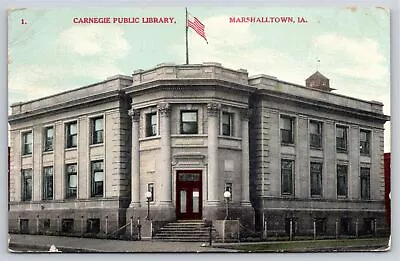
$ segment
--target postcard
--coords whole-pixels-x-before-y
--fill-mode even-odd
[[[383,251],[390,249],[390,10],[385,8],[347,7],[258,7],[140,7],[110,8],[16,8],[8,10],[9,186],[8,220],[9,250],[15,252],[280,252]]]

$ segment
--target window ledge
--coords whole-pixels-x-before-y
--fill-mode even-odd
[[[296,197],[292,194],[281,194],[281,197],[285,199],[293,199]]]
[[[231,136],[219,135],[218,138],[221,138],[231,140],[241,141],[243,139],[240,137]]]
[[[140,138],[139,141],[143,141],[154,140],[159,139],[162,137],[159,135],[155,135],[157,136],[151,136],[143,138]]]
[[[27,158],[32,157],[32,154],[25,154],[20,156],[23,158]]]
[[[93,200],[100,200],[104,199],[104,196],[103,195],[99,196],[101,195],[97,196],[91,196],[90,199]]]
[[[295,147],[297,145],[293,143],[281,143],[281,146],[291,147]]]
[[[323,198],[324,197],[320,196],[314,195],[316,196],[311,196],[310,199],[313,200],[323,200]]]
[[[104,146],[104,143],[98,143],[94,144],[90,144],[89,147],[89,148],[93,148],[100,147]]]
[[[43,153],[41,154],[45,155],[49,155],[54,153],[54,150],[50,150],[52,151],[43,151]]]
[[[371,155],[370,154],[366,154],[360,153],[360,156],[367,157],[371,157]]]
[[[323,148],[321,147],[314,147],[310,146],[311,151],[312,150],[323,151]]]
[[[68,202],[77,201],[77,198],[66,198],[65,197],[64,202]]]
[[[65,151],[72,151],[77,150],[77,147],[74,147],[70,148],[65,148]]]
[[[205,134],[174,134],[170,136],[173,138],[193,138],[206,137],[209,135]]]

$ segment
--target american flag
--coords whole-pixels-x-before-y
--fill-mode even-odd
[[[206,41],[208,45],[208,42],[206,38],[205,31],[205,27],[197,17],[188,17],[187,22],[187,27],[189,27],[193,29],[196,32],[202,37],[203,37]]]

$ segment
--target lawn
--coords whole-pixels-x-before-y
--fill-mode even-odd
[[[354,239],[332,240],[319,240],[313,241],[309,240],[305,241],[287,241],[263,243],[241,244],[235,244],[222,246],[220,247],[234,249],[245,252],[296,252],[319,251],[351,251],[358,250],[356,251],[371,250],[381,248],[388,245],[388,238],[371,238],[369,239]]]

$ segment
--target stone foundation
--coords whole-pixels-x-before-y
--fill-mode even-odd
[[[301,236],[322,237],[333,238],[340,237],[375,236],[390,235],[390,227],[386,224],[384,212],[360,211],[331,211],[327,210],[321,211],[293,211],[289,210],[285,211],[270,210],[266,209],[263,211],[258,212],[257,223],[257,231],[263,234],[263,237],[289,237],[292,232],[292,237]],[[292,224],[292,229],[289,228]]]
[[[125,209],[117,208],[108,209],[95,208],[91,209],[70,209],[48,210],[35,210],[13,211],[9,212],[9,232],[14,233],[38,234],[55,235],[66,235],[92,237],[117,237],[119,228],[125,225],[126,221],[126,216]]]

